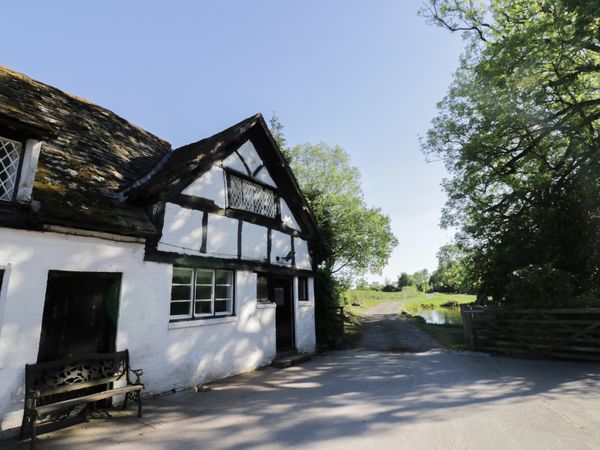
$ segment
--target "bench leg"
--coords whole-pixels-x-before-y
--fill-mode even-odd
[[[34,416],[32,421],[31,428],[30,447],[31,450],[34,450],[36,445],[37,435],[36,437],[37,427],[37,421],[35,417]]]
[[[125,395],[122,407],[123,410],[126,410],[128,405],[128,394],[125,394]]]
[[[141,392],[139,392],[138,395],[138,417],[141,418],[142,418],[142,403]]]

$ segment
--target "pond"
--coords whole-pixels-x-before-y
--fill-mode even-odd
[[[436,324],[447,324],[458,325],[462,324],[460,309],[459,307],[441,307],[433,309],[426,309],[419,311],[414,314],[423,317],[427,323]]]

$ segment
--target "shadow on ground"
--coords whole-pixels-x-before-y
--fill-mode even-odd
[[[238,448],[281,448],[290,447],[340,449],[350,446],[369,448],[587,448],[600,447],[600,419],[597,414],[600,397],[600,368],[594,364],[511,359],[464,352],[389,353],[362,351],[345,351],[314,359],[311,363],[279,371],[269,368],[214,384],[212,391],[197,393],[186,391],[147,401],[144,419],[136,419],[132,410],[124,415],[118,411],[112,420],[100,419],[43,436],[38,449],[143,448],[147,449]],[[15,448],[14,442],[6,442],[4,448]],[[16,448],[27,448],[24,442]]]

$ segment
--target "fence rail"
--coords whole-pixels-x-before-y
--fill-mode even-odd
[[[600,361],[600,308],[554,309],[514,309],[499,307],[487,307],[468,305],[461,305],[461,310],[466,346],[471,349],[512,354],[523,354],[562,358]]]

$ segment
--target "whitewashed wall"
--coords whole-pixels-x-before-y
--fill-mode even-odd
[[[264,308],[256,304],[256,275],[252,272],[238,271],[236,275],[236,317],[213,319],[205,322],[169,323],[169,306],[172,269],[171,265],[143,261],[144,249],[143,244],[116,242],[96,238],[71,236],[55,233],[32,232],[0,228],[0,267],[7,268],[0,297],[0,422],[2,431],[20,426],[24,394],[24,364],[36,362],[39,343],[48,270],[119,272],[123,273],[116,349],[130,348],[132,367],[145,369],[143,379],[149,393],[180,388],[250,370],[269,362],[275,354],[275,308],[268,306]]]

